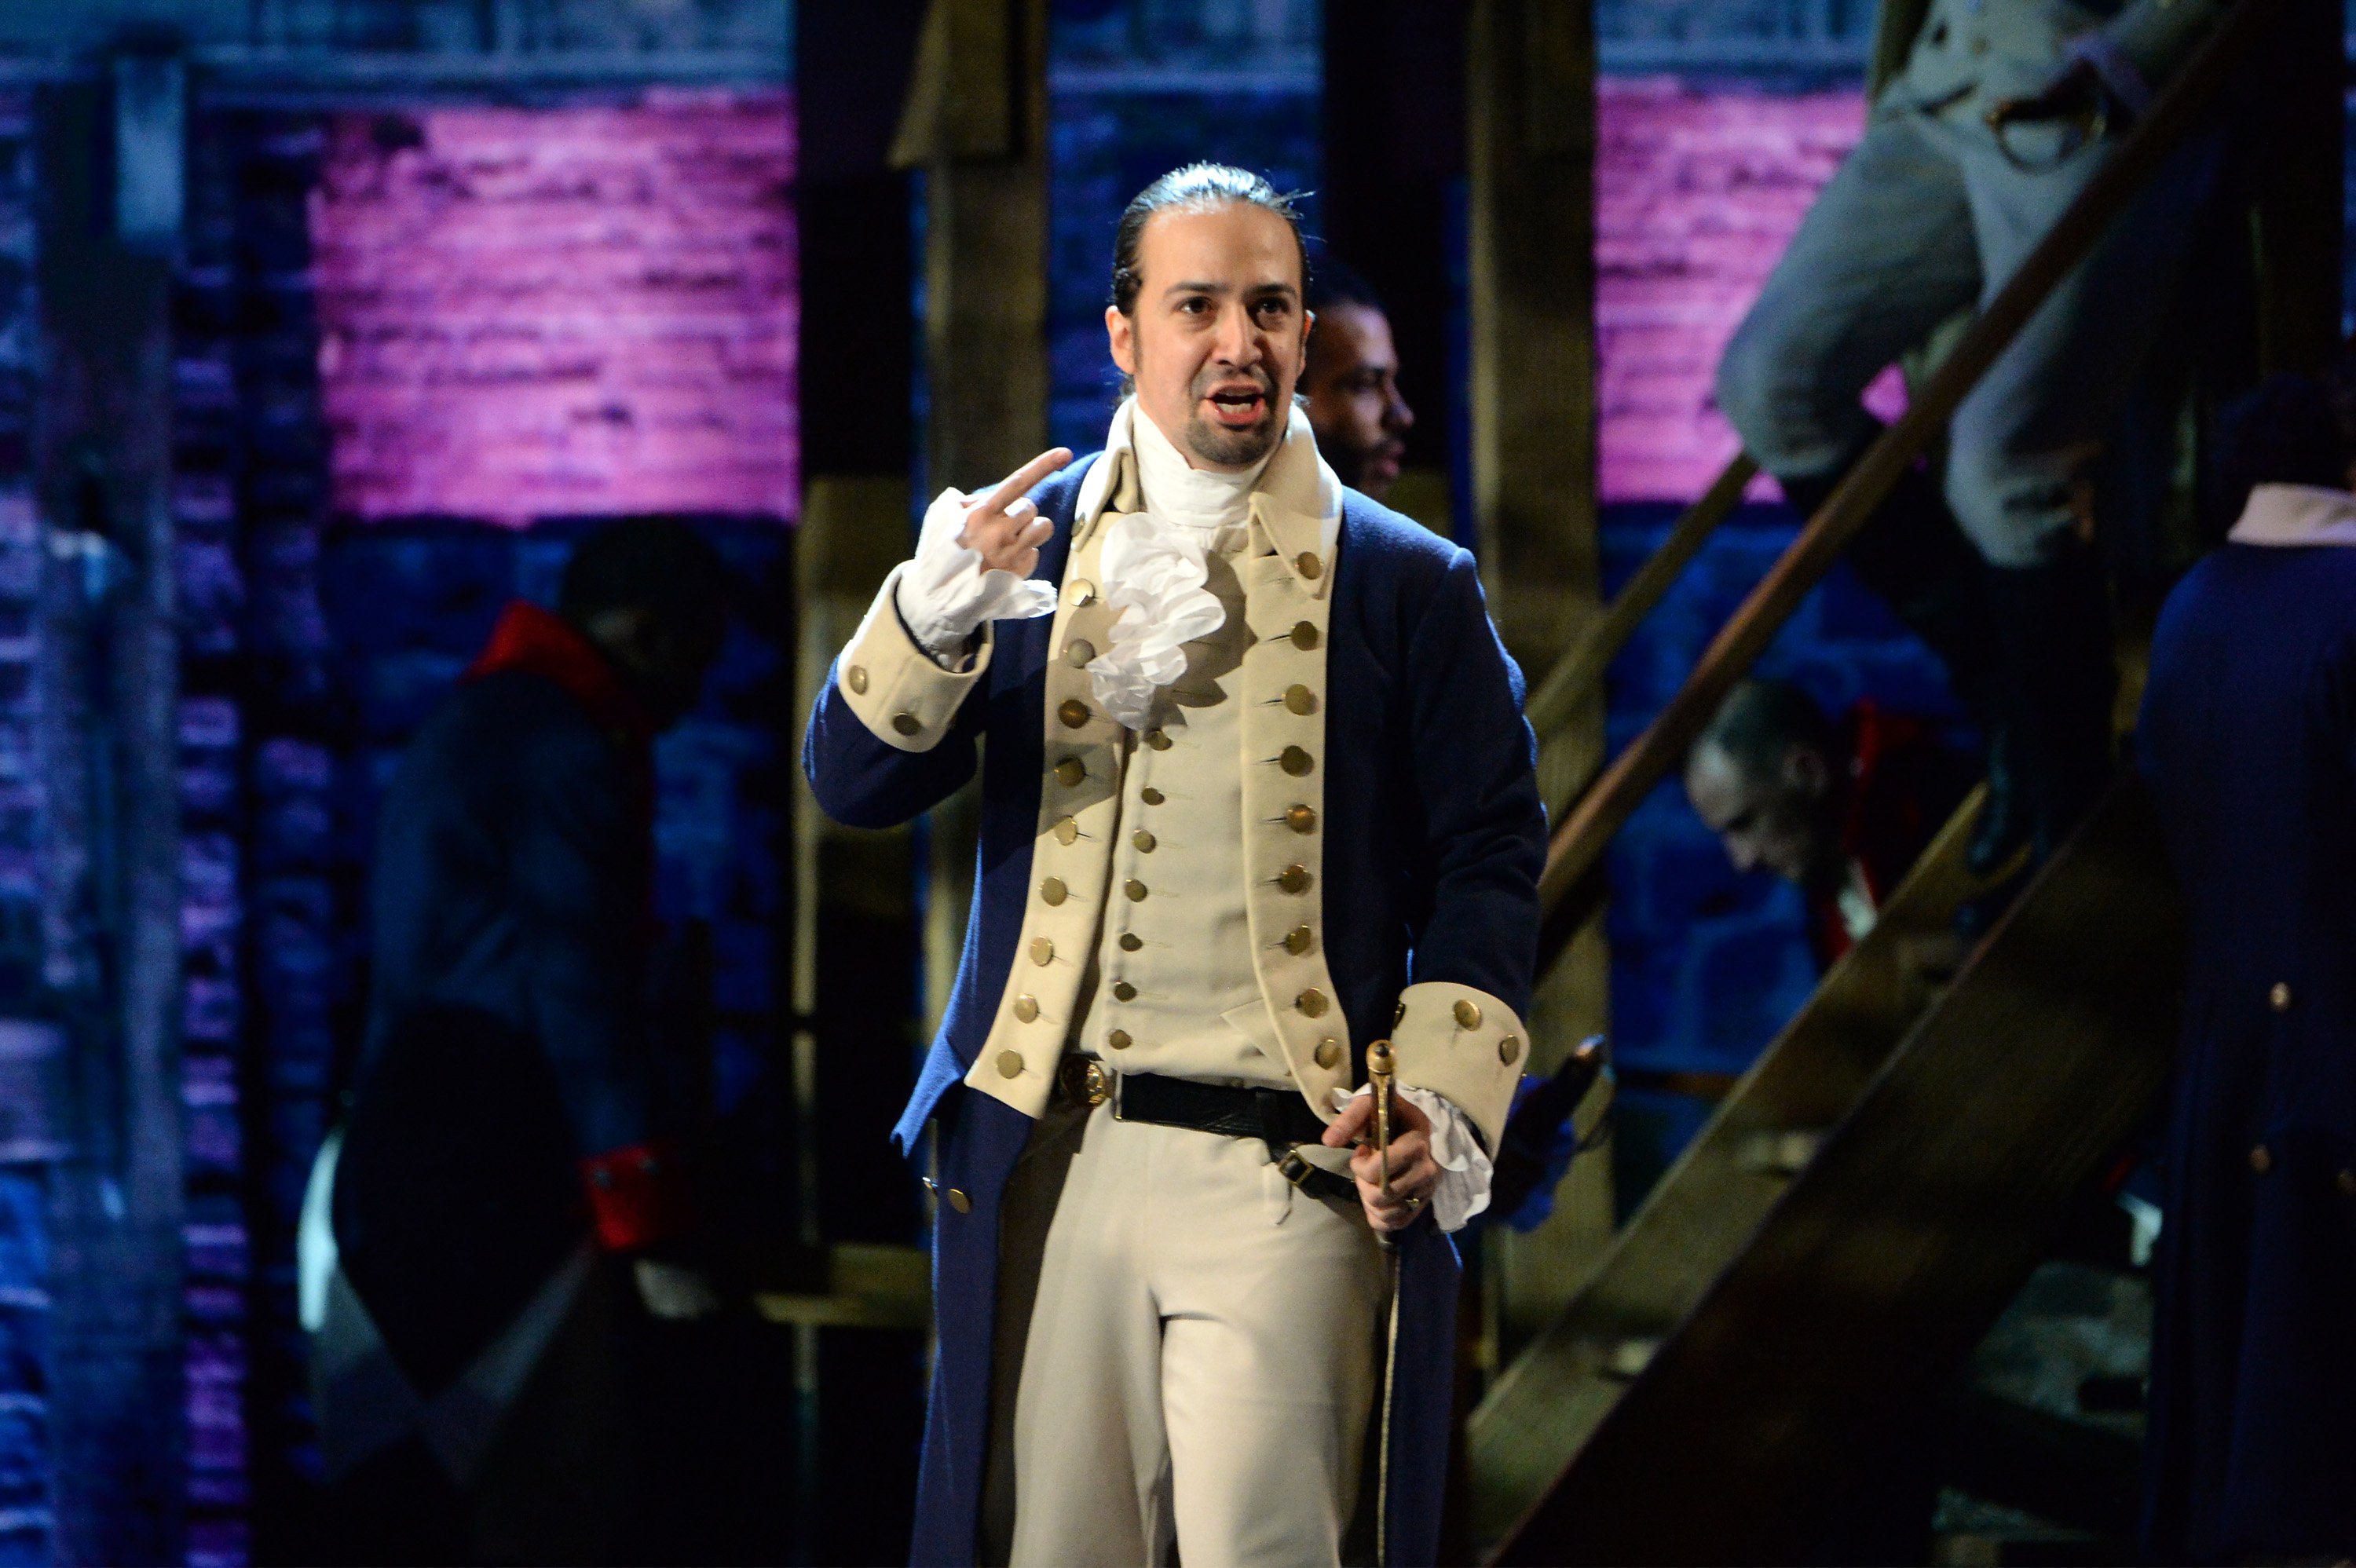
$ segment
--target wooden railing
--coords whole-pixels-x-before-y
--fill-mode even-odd
[[[1568,930],[1556,916],[1569,892],[1595,869],[1611,840],[1649,791],[1673,769],[1725,697],[1887,496],[1905,470],[1931,446],[1961,402],[2068,273],[2090,254],[2105,231],[2195,127],[2255,39],[2276,20],[2289,0],[2237,0],[2233,11],[2159,97],[1912,398],[1908,410],[1863,455],[1706,649],[1684,686],[1655,720],[1577,800],[1553,836],[1540,889],[1551,932],[1547,960]],[[1533,726],[1551,741],[1633,630],[1739,499],[1756,464],[1739,455],[1581,642],[1549,671],[1528,704]]]

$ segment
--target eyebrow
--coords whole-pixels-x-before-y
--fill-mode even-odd
[[[1233,285],[1206,282],[1181,282],[1173,284],[1163,291],[1163,298],[1189,293],[1223,295],[1237,292]],[[1298,298],[1300,290],[1294,285],[1279,282],[1250,285],[1241,292],[1262,295],[1280,295],[1290,300]]]

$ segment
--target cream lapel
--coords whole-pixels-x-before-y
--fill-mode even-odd
[[[963,1082],[1033,1118],[1044,1110],[1051,1095],[1055,1067],[1078,1019],[1081,984],[1094,951],[1107,896],[1130,732],[1098,709],[1085,667],[1108,642],[1113,617],[1100,592],[1101,517],[1137,506],[1137,489],[1122,422],[1116,421],[1114,440],[1085,481],[1050,638],[1044,681],[1043,766],[1040,804],[1023,927],[991,1030]]]
[[[1246,618],[1254,638],[1242,666],[1243,822],[1248,915],[1261,995],[1282,1058],[1312,1109],[1331,1119],[1331,1091],[1351,1081],[1350,1039],[1325,958],[1323,855],[1327,744],[1325,721],[1332,575],[1338,551],[1338,484],[1324,468],[1299,417],[1283,473],[1254,496],[1248,560],[1245,562]]]

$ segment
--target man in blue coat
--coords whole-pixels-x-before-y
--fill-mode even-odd
[[[2160,1242],[2147,1473],[2147,1543],[2158,1561],[2337,1561],[2356,1555],[2356,496],[2350,492],[2356,452],[2324,386],[2287,377],[2264,389],[2227,445],[2256,484],[2227,544],[2197,565],[2169,600],[2156,635],[2137,744],[2190,909],[2192,936],[2183,1042],[2167,1146],[2166,1221]]]
[[[1544,828],[1518,675],[1491,629],[1471,556],[1338,484],[1292,400],[1309,330],[1297,215],[1263,180],[1232,168],[1194,165],[1149,186],[1120,220],[1107,324],[1113,358],[1132,380],[1101,453],[1044,482],[1068,454],[1047,453],[987,496],[937,500],[913,560],[892,573],[812,713],[804,763],[823,807],[851,826],[905,822],[983,769],[980,877],[953,997],[898,1136],[912,1151],[934,1120],[937,1342],[913,1554],[919,1563],[1334,1563],[1347,1549],[1404,1563],[1432,1560],[1446,1452],[1457,1257],[1447,1233],[1486,1203],[1489,1164],[1523,1061]],[[1367,1048],[1387,1039],[1398,1067],[1395,1141],[1368,1148]]]

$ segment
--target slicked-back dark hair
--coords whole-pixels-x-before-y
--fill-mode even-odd
[[[1125,315],[1131,315],[1141,283],[1139,254],[1142,233],[1152,215],[1166,210],[1205,210],[1231,203],[1258,206],[1286,219],[1299,252],[1304,293],[1311,274],[1309,254],[1298,203],[1304,192],[1280,193],[1263,176],[1231,165],[1199,161],[1178,168],[1154,180],[1128,203],[1117,227],[1109,302]]]
[[[731,595],[729,573],[718,550],[708,539],[680,520],[642,516],[604,524],[584,537],[568,560],[560,581],[559,613],[578,626],[605,611],[626,607],[651,611],[666,624],[680,628],[708,627],[724,621]]]
[[[1835,728],[1823,709],[1805,690],[1787,681],[1751,677],[1737,683],[1695,742],[1695,747],[1714,746],[1751,777],[1769,776],[1778,770],[1790,745],[1800,744],[1832,758],[1837,746]]]

